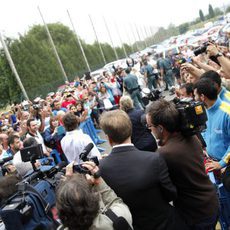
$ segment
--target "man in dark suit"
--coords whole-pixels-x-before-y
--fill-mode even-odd
[[[120,106],[120,110],[121,109],[127,113],[131,121],[132,125],[132,130],[131,141],[134,145],[134,146],[140,150],[147,151],[152,151],[152,152],[156,151],[157,147],[156,141],[150,130],[146,127],[145,122],[143,122],[143,117],[145,120],[145,114],[144,110],[136,109],[134,108],[132,99],[128,96],[122,96],[119,102]]]
[[[110,144],[113,148],[109,156],[100,161],[100,172],[102,177],[106,182],[129,207],[133,218],[133,225],[135,230],[141,230],[186,229],[181,222],[180,217],[174,212],[174,208],[168,203],[176,198],[176,190],[169,177],[166,163],[160,155],[156,153],[138,150],[131,142],[132,124],[127,114],[124,111],[118,110],[103,113],[100,120],[100,126],[108,137]]]
[[[185,136],[180,132],[179,125],[182,121],[180,119],[179,113],[174,104],[165,100],[158,100],[149,105],[147,109],[147,114],[146,118],[148,127],[150,128],[152,132],[159,141],[158,143],[162,147],[157,150],[165,159],[169,170],[169,175],[177,189],[178,193],[177,199],[173,202],[176,209],[183,218],[191,230],[198,230],[215,229],[218,215],[218,202],[215,189],[205,172],[203,154],[201,145],[198,139],[195,135],[191,136]]]

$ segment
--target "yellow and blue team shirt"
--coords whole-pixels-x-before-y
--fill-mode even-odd
[[[230,104],[230,91],[229,91],[224,87],[222,87],[222,88],[218,96],[219,96],[221,100]]]
[[[213,106],[208,109],[207,110],[207,115],[208,119],[206,123],[207,127],[206,131],[203,134],[203,136],[207,146],[207,152],[209,156],[219,161],[219,163],[221,167],[225,167],[228,162],[230,162],[230,104],[227,103],[223,101],[218,97],[216,101]]]

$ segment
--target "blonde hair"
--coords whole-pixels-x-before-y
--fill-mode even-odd
[[[114,143],[119,144],[123,143],[126,140],[130,137],[131,137],[132,131],[132,125],[129,117],[126,112],[125,112],[121,110],[114,110],[112,111],[105,112],[101,115],[100,120],[100,125],[102,129],[105,133]]]
[[[119,101],[120,107],[121,109],[126,112],[134,107],[133,104],[133,102],[130,96],[122,96],[120,99],[120,103]]]

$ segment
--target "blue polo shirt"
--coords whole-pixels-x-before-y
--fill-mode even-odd
[[[207,113],[208,121],[206,122],[207,126],[206,130],[203,134],[204,139],[207,145],[207,151],[208,155],[215,159],[219,161],[219,164],[224,168],[230,159],[230,104],[223,102],[218,96],[218,98],[213,106],[208,109],[207,108]]]

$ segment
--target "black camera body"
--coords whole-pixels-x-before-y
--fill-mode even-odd
[[[36,103],[37,104],[33,104],[33,109],[38,110],[42,108],[40,104]]]
[[[191,136],[199,133],[205,129],[206,129],[207,114],[206,113],[205,108],[202,102],[198,102],[191,99],[175,100],[174,98],[174,102],[176,105],[176,107],[179,112],[180,118],[180,124],[179,129],[182,133],[183,135],[187,136]]]
[[[201,54],[206,52],[207,50],[207,48],[209,44],[210,43],[207,42],[203,43],[203,45],[194,50],[194,55],[197,56]],[[220,66],[221,66],[219,62],[220,61],[218,61],[216,56],[210,56],[209,58],[214,62]]]
[[[204,42],[206,43],[203,43],[203,45],[194,50],[194,55],[197,56],[201,54],[206,52],[208,45],[209,45],[208,42]]]
[[[147,88],[143,88],[141,92],[142,96],[142,101],[145,106],[147,106],[148,105],[150,101],[155,101],[161,99],[159,98],[163,98],[162,93],[160,90],[156,89],[150,90]]]

